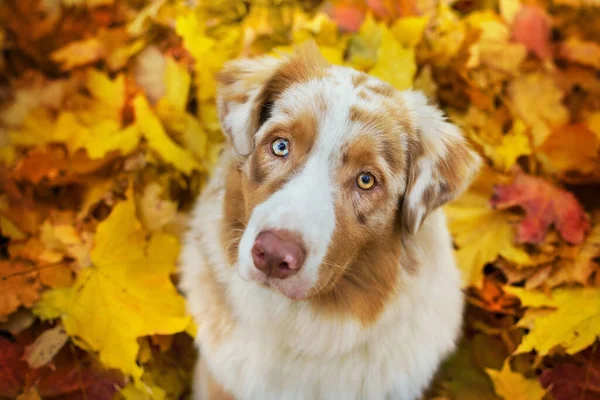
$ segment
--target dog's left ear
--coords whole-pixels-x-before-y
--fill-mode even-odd
[[[404,227],[408,232],[413,234],[417,232],[428,214],[437,208],[459,196],[469,185],[476,175],[481,165],[481,159],[470,147],[458,127],[447,121],[440,109],[429,104],[426,98],[422,93],[414,91],[401,92],[402,100],[408,109],[415,129],[410,135],[409,163],[406,189],[402,208],[402,219]]]
[[[222,129],[232,142],[234,148],[239,155],[247,156],[253,151],[255,134],[271,116],[273,106],[279,96],[287,89],[293,85],[310,79],[319,75],[329,65],[320,52],[314,41],[309,41],[296,47],[293,54],[282,58],[278,58],[267,56],[234,60],[227,63],[217,77],[217,103],[218,113]]]

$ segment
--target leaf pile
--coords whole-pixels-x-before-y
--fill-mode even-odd
[[[426,397],[433,399],[600,399],[600,192],[600,9],[594,0],[404,0],[262,1],[154,0],[6,0],[0,3],[0,230],[0,399],[176,399],[189,397],[195,326],[186,314],[183,297],[177,292],[176,260],[188,212],[210,173],[224,142],[216,114],[214,76],[229,58],[291,51],[293,45],[314,38],[328,61],[368,72],[401,89],[418,88],[443,107],[487,161],[481,175],[464,196],[445,206],[468,299],[463,339],[457,352],[445,363]]]

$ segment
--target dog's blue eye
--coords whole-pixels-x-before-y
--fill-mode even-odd
[[[279,138],[274,141],[273,142],[271,147],[273,154],[279,157],[286,157],[289,153],[289,141],[283,138]]]

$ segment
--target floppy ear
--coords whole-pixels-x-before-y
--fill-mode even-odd
[[[428,104],[426,97],[421,92],[409,91],[401,92],[404,103],[407,106],[416,130],[412,134],[408,168],[407,185],[403,203],[402,216],[404,227],[407,231],[414,234],[418,231],[427,215],[437,208],[460,195],[469,185],[476,175],[481,165],[481,159],[470,147],[458,127],[447,121],[440,109]]]
[[[313,41],[309,41],[297,47],[292,55],[281,58],[266,56],[255,58],[238,59],[227,63],[217,77],[217,105],[220,122],[223,130],[231,141],[237,153],[244,156],[250,155],[254,148],[254,138],[256,133],[265,122],[270,118],[273,105],[282,92],[294,84],[302,82],[319,75],[328,65]]]

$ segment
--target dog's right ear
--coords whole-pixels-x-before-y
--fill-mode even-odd
[[[267,56],[249,59],[240,59],[228,62],[217,76],[218,87],[217,92],[217,103],[218,113],[222,129],[230,139],[237,153],[244,156],[248,155],[253,151],[255,134],[266,121],[270,118],[273,106],[278,97],[287,89],[294,84],[308,80],[319,75],[328,65],[314,42],[310,41],[296,48],[292,55],[281,59]]]

